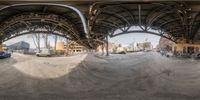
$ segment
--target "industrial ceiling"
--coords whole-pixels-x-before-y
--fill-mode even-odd
[[[112,37],[124,34],[133,33],[143,33],[143,32],[156,35],[161,36],[175,42],[178,42],[184,39],[188,42],[196,42],[200,40],[200,2],[196,1],[164,1],[160,0],[156,1],[147,0],[141,1],[137,0],[131,1],[114,0],[102,1],[82,0],[78,1],[63,0],[57,1],[52,0],[48,1],[32,1],[26,0],[22,1],[18,1],[0,1],[0,39],[4,41],[17,36],[36,32],[39,33],[46,33],[57,34],[75,41],[90,48],[95,48],[99,45],[102,44],[106,37],[108,36]],[[132,27],[138,27],[137,29],[133,29]],[[157,30],[156,32],[151,30]]]

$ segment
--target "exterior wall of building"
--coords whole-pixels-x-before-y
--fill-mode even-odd
[[[23,41],[19,41],[21,42],[18,42],[9,46],[8,45],[9,49],[14,50],[21,50],[28,51],[30,47],[30,44]]]
[[[152,46],[151,42],[145,42],[141,43],[137,43],[137,49],[135,49],[139,51],[142,50],[152,50],[153,49]]]
[[[56,50],[64,51],[65,50],[64,46],[64,42],[57,42],[56,46]]]
[[[187,53],[199,53],[200,45],[200,44],[195,44],[181,43],[177,44],[173,43],[172,46],[172,51],[174,52]]]
[[[76,53],[80,53],[84,52],[84,50],[82,46],[77,46],[79,45],[75,46],[74,45],[73,49],[70,49],[71,52]]]
[[[72,42],[68,43],[66,47],[67,49],[67,53],[70,55],[82,53],[87,52],[86,48],[83,46],[82,46],[75,42]]]
[[[110,43],[109,41],[108,46],[108,51],[111,52],[116,52],[119,45],[120,44]],[[97,51],[103,53],[103,52],[106,53],[106,44],[102,45],[100,45],[97,49]]]

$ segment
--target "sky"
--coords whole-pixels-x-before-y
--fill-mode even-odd
[[[131,33],[133,34],[129,33],[131,34],[126,34],[117,36],[112,38],[109,38],[109,42],[115,43],[118,44],[122,44],[122,46],[128,46],[129,44],[135,42],[133,43],[138,43],[146,41],[144,40],[147,39],[147,41],[152,43],[153,47],[156,47],[158,44],[160,37],[155,35],[144,33]],[[10,45],[17,42],[22,41],[28,42],[30,44],[30,48],[35,48],[35,47],[32,37],[29,36],[31,35],[24,35],[17,37],[9,40],[5,42],[4,43],[4,44],[9,45]],[[54,42],[54,38],[50,36],[49,38],[50,44],[53,48],[54,44],[55,46]],[[43,40],[41,40],[41,41],[41,45],[43,48],[44,44]],[[57,40],[61,41],[64,41],[64,38],[60,38]]]
[[[110,38],[109,41],[114,43],[121,44],[123,46],[127,46],[132,43],[135,42],[133,43],[138,43],[145,42],[146,39],[148,41],[146,42],[151,42],[151,44],[152,44],[154,48],[158,45],[160,37],[160,36],[155,35],[146,33],[128,33],[130,34],[125,34],[119,35],[115,37]],[[130,30],[135,31],[142,31],[142,29],[138,26],[133,26],[128,30],[132,31]],[[158,31],[156,30],[150,29],[147,31],[158,33]],[[116,34],[122,32],[119,30],[117,30],[113,33]]]
[[[146,38],[148,42],[151,42],[154,48],[158,45],[160,37],[161,36],[158,36],[146,33],[131,33],[133,34],[129,33],[131,34],[126,34],[117,36],[109,39],[109,41],[114,43],[121,44],[123,45],[121,46],[128,46],[129,44],[134,42],[135,43],[140,43],[145,41]]]
[[[160,37],[160,36],[150,34],[146,33],[128,33],[130,34],[119,35],[115,37],[111,38],[109,38],[109,42],[115,43],[118,44],[122,44],[122,46],[127,46],[132,43],[134,42],[135,43],[140,43],[145,41],[146,39],[149,42],[151,42],[154,48],[158,45]],[[22,41],[28,42],[30,44],[30,48],[35,48],[35,45],[32,38],[30,34],[26,35],[23,35],[9,40],[5,42],[4,43],[4,44],[9,45],[10,45],[17,42]],[[50,44],[53,48],[55,44],[54,43],[54,39],[52,35],[50,36],[49,37]],[[131,30],[142,30],[138,28],[139,27],[134,26],[129,29]],[[57,41],[64,41],[65,39],[61,37],[57,39],[59,40]],[[44,43],[42,38],[41,43],[41,47],[44,47]],[[116,30],[114,34],[121,32],[119,31],[121,30]],[[158,32],[155,30],[151,30],[149,31]]]
[[[4,44],[8,45],[8,46],[17,42],[24,41],[30,44],[30,48],[34,49],[35,47],[36,49],[35,43],[34,45],[33,39],[31,34],[25,34],[27,35],[22,35],[9,40],[3,43]],[[54,45],[55,45],[53,36],[52,35],[50,36],[49,37],[50,46],[54,47]],[[44,41],[42,37],[41,39],[41,45],[40,43],[41,47],[44,47]],[[58,37],[58,41],[64,41],[64,38],[62,37]]]

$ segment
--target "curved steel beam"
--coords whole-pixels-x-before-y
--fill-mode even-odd
[[[200,17],[200,12],[198,12],[192,20],[191,23],[192,24],[191,29],[193,30],[191,30],[193,34],[192,34],[191,38],[194,39],[200,27],[200,21],[199,23],[200,20],[198,20],[198,17]]]
[[[159,27],[161,27],[172,22],[174,22],[180,20],[180,18],[175,18],[177,19],[172,19],[165,22],[159,25]]]
[[[156,21],[159,17],[164,16],[167,14],[173,13],[173,11],[169,11],[167,12],[161,13],[156,15],[152,18],[150,22],[147,23],[147,27],[151,27],[152,23]]]
[[[12,26],[14,24],[18,23],[22,23],[29,27],[31,27],[27,25],[27,22],[31,23],[32,21],[31,22],[32,19],[37,20],[35,19],[39,20],[34,22],[41,22],[41,20],[44,16],[42,18],[38,16],[36,17],[32,17],[28,16],[30,17],[21,18],[23,17],[17,18],[17,20],[13,21],[13,20],[9,23],[3,28],[3,26],[0,30],[4,30],[3,31],[7,29],[5,28],[10,28],[10,26]],[[72,33],[76,38],[79,38],[78,34],[77,36],[78,32],[76,32],[76,28],[75,30],[71,25],[68,24],[70,24],[67,20],[66,22],[62,21],[61,26],[58,26],[64,29],[68,32]],[[57,20],[53,20],[50,18],[46,19],[45,18],[44,22],[54,24],[56,24],[56,27],[53,27],[53,31],[55,29],[60,22],[56,21]],[[52,23],[53,22],[55,23]]]
[[[42,22],[40,21],[32,21],[30,20],[35,19],[40,20],[40,18],[29,18],[31,19],[24,19],[18,20],[12,23],[8,23],[10,24],[6,26],[8,27],[3,27],[5,28],[1,29],[0,30],[5,30],[11,26],[17,23],[20,23],[20,21],[27,21],[28,20],[28,22]],[[53,25],[53,22],[58,23],[57,21],[51,19],[47,19],[43,22],[45,22],[52,23]],[[64,24],[62,25],[65,26],[71,31],[72,31],[71,27],[68,26]],[[52,22],[51,22],[51,21],[52,21]]]
[[[132,14],[130,10],[124,7],[123,8],[123,4],[118,4],[120,5],[111,5],[104,7],[101,9],[100,8],[100,12],[98,13],[103,12],[104,9],[113,8],[111,7],[116,7],[123,10],[124,11],[128,13],[131,18],[133,22],[137,22],[135,20],[135,16]]]
[[[72,35],[73,35],[72,38],[73,36],[77,38],[79,37],[75,36],[77,35],[72,32]],[[69,31],[70,32],[71,34],[71,31]],[[63,34],[64,34],[64,33],[63,32]]]
[[[45,31],[27,31],[29,32],[25,32],[23,33],[17,34],[6,39],[6,41],[4,38],[3,42],[7,41],[16,37],[24,35],[36,33],[47,34],[51,34],[60,36],[68,39],[71,40],[71,38],[64,35],[59,34]]]
[[[185,31],[181,29],[184,29],[180,26],[174,25],[176,26],[171,26],[170,28],[170,26],[167,28],[162,28],[167,31],[176,30],[180,30]]]
[[[108,25],[116,28],[122,30],[120,31],[124,31],[118,24],[117,26],[115,22],[113,22],[105,20],[100,20],[99,22],[99,19],[97,23],[107,24]]]
[[[121,5],[117,6],[127,12],[130,16],[134,24],[135,21],[136,22],[135,16],[132,14],[130,10],[126,8]]]
[[[159,10],[163,8],[164,7],[159,6],[161,7],[158,7],[154,9],[151,10],[153,11],[148,12],[147,17],[144,19],[146,19],[146,23],[148,22],[147,18],[148,19],[155,13]]]
[[[110,38],[114,37],[125,34],[134,33],[146,33],[155,35],[160,36],[167,39],[172,41],[175,42],[177,42],[171,38],[164,36],[164,35],[153,32],[145,31],[129,31],[127,32],[118,33],[109,37],[112,37]]]
[[[92,14],[92,6],[90,9],[90,15],[92,19],[91,23],[90,21],[91,24],[90,25],[92,28],[91,28],[92,30],[95,23],[96,19],[98,18],[100,14],[104,14],[108,15],[112,17],[114,17],[118,19],[123,23],[125,23],[122,21],[124,21],[129,25],[130,25],[129,21],[123,16],[122,17],[119,13],[118,15],[118,11],[117,13],[111,12],[106,11],[105,13],[104,9],[107,8],[115,6],[120,6],[118,5],[114,5],[112,6],[108,6],[104,7],[97,11],[97,14],[93,15]],[[125,12],[129,11],[123,7],[118,7],[124,10],[122,11],[127,11]],[[134,21],[133,16],[131,16],[131,17]],[[127,13],[132,14],[130,12]],[[128,31],[128,28],[127,29]]]
[[[84,31],[87,35],[89,33],[88,30],[87,26],[88,28],[85,17],[81,12],[81,11],[76,8],[72,6],[61,4],[47,3],[24,3],[22,4],[15,4],[8,6],[7,6],[0,8],[0,12],[1,11],[8,8],[13,7],[20,6],[35,5],[45,5],[56,6],[65,7],[70,9],[76,12],[79,16],[81,20],[82,24],[84,28]]]
[[[110,15],[108,16],[114,17],[122,21],[122,22],[126,22],[129,26],[130,25],[129,21],[124,17],[120,15],[117,13],[105,11],[104,11],[100,14]]]

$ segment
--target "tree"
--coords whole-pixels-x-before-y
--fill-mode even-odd
[[[40,33],[34,33],[36,34],[31,34],[27,37],[31,37],[35,46],[38,51],[40,51]]]

